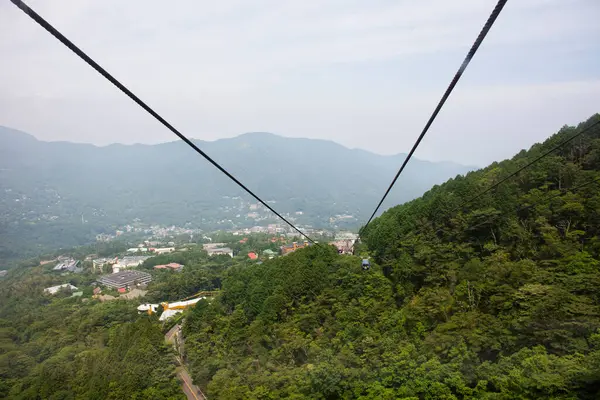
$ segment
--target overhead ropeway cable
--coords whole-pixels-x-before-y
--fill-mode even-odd
[[[600,126],[600,120],[598,120],[578,130],[578,132],[546,151],[526,164],[480,192],[464,201],[456,207],[445,213],[445,217],[449,217],[451,216],[460,210],[466,205],[481,197],[487,193],[498,187],[520,173],[554,152],[559,149],[570,143],[575,139],[586,133],[594,132],[595,134],[594,128],[598,129]],[[574,190],[596,182],[599,180],[595,179],[581,185],[568,189],[561,190]],[[434,211],[429,218],[430,221],[435,221],[438,216],[443,217],[444,215],[440,216],[438,211]],[[517,208],[519,209],[515,210],[518,212],[525,210],[534,206],[535,204]],[[435,231],[435,233],[439,233],[445,230],[441,228]],[[422,230],[418,229],[414,234],[420,234]],[[548,198],[548,200],[561,195],[560,193],[558,195]]]
[[[363,229],[365,230],[374,217],[409,161],[422,140],[434,121],[456,85],[488,33],[508,0],[499,0],[465,58],[433,112],[415,143],[381,199]]]
[[[543,196],[539,199],[533,203],[518,207],[514,212],[517,213],[533,208],[540,204],[548,202],[553,199],[557,198],[571,192],[571,193],[577,190],[590,185],[600,183],[600,178],[590,179],[578,185],[568,188],[563,188],[558,190],[559,193],[554,194],[549,196]],[[470,226],[464,229],[465,231],[474,229],[484,225],[493,221],[493,218],[489,218],[483,222],[476,225]],[[442,233],[446,230],[441,228],[434,232],[434,234]],[[498,213],[494,218],[499,217],[507,213]]]
[[[508,180],[554,152],[583,134],[600,125],[600,120],[599,120],[580,130],[575,134],[537,157],[533,160],[502,179],[484,190],[466,200],[451,211],[451,213],[457,211],[463,207],[484,195],[502,184]]]
[[[462,202],[457,206],[447,212],[445,216],[448,217],[459,211],[465,206],[469,204],[503,184],[507,181],[551,154],[574,140],[584,134],[591,132],[594,128],[598,128],[600,125],[600,120],[598,120],[581,129],[576,133],[540,155],[529,162],[490,186]],[[429,219],[433,221],[439,216],[439,211],[434,211]]]
[[[132,92],[103,68],[83,51],[79,48],[42,17],[21,0],[10,0],[20,9],[42,27],[104,77],[146,111],[210,163],[273,213],[305,238],[312,243],[316,242],[303,232],[274,209],[240,181],[196,145]]]

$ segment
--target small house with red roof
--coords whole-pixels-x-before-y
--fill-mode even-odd
[[[251,260],[255,260],[259,257],[258,256],[257,254],[253,252],[249,252],[248,255],[248,256]]]

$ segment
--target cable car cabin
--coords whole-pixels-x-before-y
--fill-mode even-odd
[[[367,259],[363,259],[362,262],[362,268],[363,270],[367,270],[370,269],[371,266],[369,260]]]

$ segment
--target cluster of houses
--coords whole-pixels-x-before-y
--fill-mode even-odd
[[[245,235],[255,233],[262,233],[277,234],[286,233],[287,229],[283,226],[279,224],[269,224],[265,227],[261,226],[255,226],[251,228],[242,229],[233,231],[233,235]],[[250,213],[246,215],[250,218],[257,219],[259,217],[258,213]]]
[[[93,254],[85,259],[91,261],[94,271],[102,271],[107,264],[112,268],[112,274],[101,276],[98,283],[107,287],[116,289],[120,292],[125,292],[130,289],[144,287],[152,280],[151,275],[146,272],[130,269],[139,266],[152,256],[148,255],[129,255],[121,258],[117,257],[113,258],[95,258]],[[62,256],[58,258],[59,263],[52,270],[59,271],[80,272],[84,269],[78,267],[80,262],[71,258]],[[160,254],[169,253],[175,251],[175,247],[161,248],[147,248],[139,246],[128,250],[129,253],[143,252],[150,251],[156,254]],[[75,286],[68,284],[64,284],[44,289],[44,292],[48,294],[55,294],[62,290],[78,290]],[[165,269],[173,271],[181,271],[184,266],[177,263],[170,263],[163,265],[158,265],[153,268],[158,269]],[[99,288],[94,288],[94,295],[98,295],[102,290]],[[79,295],[78,291],[73,295]]]
[[[335,240],[329,243],[337,248],[339,254],[353,254],[354,245],[357,239],[358,239],[358,235],[349,232],[338,235]],[[289,254],[301,248],[307,247],[311,245],[307,240],[302,243],[294,242],[289,245],[284,245],[280,247],[280,254],[285,255]]]
[[[227,243],[207,243],[203,245],[203,249],[207,252],[209,256],[226,255],[233,257],[234,253],[232,249],[225,244]],[[294,245],[288,246],[282,246],[280,250],[280,254],[284,255],[298,248],[304,247],[304,245],[299,245],[296,243],[294,248]],[[270,249],[265,249],[262,253],[266,258],[270,259],[274,258],[277,254],[276,252]],[[252,260],[259,260],[259,253],[255,251],[251,251],[247,253],[247,257]],[[246,244],[249,238],[245,237],[239,240],[239,244]],[[275,237],[271,239],[271,243],[276,243],[280,241],[280,238]]]
[[[121,258],[117,257],[111,258],[93,258],[95,255],[90,255],[85,259],[92,262],[93,271],[102,271],[107,264],[112,268],[112,274],[102,276],[98,281],[99,284],[107,287],[116,289],[120,292],[125,292],[130,289],[144,287],[153,280],[149,273],[135,270],[131,270],[131,268],[138,267],[151,257],[150,255],[129,255]],[[57,271],[81,272],[84,269],[79,267],[80,261],[74,259],[69,257],[62,256],[57,259],[58,263],[52,270]],[[128,249],[128,253],[146,253],[151,252],[155,254],[163,254],[175,251],[175,247],[158,248],[144,247],[141,245],[135,248]],[[78,288],[70,284],[63,284],[44,289],[44,293],[53,295],[61,291],[74,291]],[[158,265],[153,268],[158,269],[165,269],[173,271],[181,271],[184,266],[177,263],[170,263],[163,265]],[[94,289],[94,295],[101,293],[101,289],[98,287]],[[80,295],[84,292],[76,292],[72,295]]]
[[[91,260],[94,270],[98,269],[102,270],[105,265],[110,265],[113,273],[99,278],[98,283],[107,287],[116,289],[121,292],[136,288],[144,287],[153,280],[151,275],[146,272],[130,269],[139,266],[152,256],[148,255],[130,255],[120,258],[98,258],[92,259],[93,255],[85,259]],[[358,235],[348,232],[337,234],[335,240],[329,243],[337,248],[339,254],[352,254]],[[70,257],[61,256],[57,259],[58,264],[52,268],[56,271],[81,272],[80,262]],[[224,243],[203,243],[203,248],[210,256],[223,255],[234,256],[233,250]],[[175,251],[174,247],[157,248],[148,246],[156,244],[151,242],[146,242],[147,247],[139,246],[135,248],[128,249],[128,253],[146,253],[163,254]],[[284,256],[297,250],[312,245],[307,241],[279,246],[279,254]],[[247,255],[252,261],[266,258],[271,259],[277,256],[277,252],[267,249],[262,252],[262,258],[259,252],[251,251]],[[54,294],[64,290],[77,291],[78,288],[70,284],[64,284],[43,289],[45,293]],[[182,271],[185,266],[178,263],[173,262],[154,266],[154,270]],[[271,243],[279,243],[286,240],[283,236],[270,238]],[[242,244],[248,243],[249,238],[245,237],[238,241]],[[95,288],[94,294],[100,293],[100,288]],[[76,292],[72,295],[80,295],[84,292]]]
[[[119,293],[124,293],[128,290],[136,288],[143,288],[153,280],[150,274],[146,272],[135,270],[126,270],[100,277],[97,283],[106,287],[116,289]],[[44,289],[44,293],[54,295],[62,291],[67,291],[72,292],[72,296],[83,296],[83,291],[76,291],[79,289],[75,286],[68,283],[50,287]],[[93,291],[95,296],[101,294],[101,289],[97,286]]]
[[[209,256],[223,255],[234,256],[233,249],[226,247],[226,243],[208,243],[203,245],[203,249],[207,252]],[[309,246],[308,242],[301,243],[295,242],[290,245],[285,245],[280,247],[280,254],[285,255],[304,247]],[[276,252],[270,249],[266,249],[261,253],[266,257],[270,259],[274,258],[277,254]],[[252,260],[258,260],[259,255],[256,251],[252,251],[246,254]],[[275,237],[271,239],[271,243],[276,243],[285,239]],[[238,241],[241,244],[246,244],[249,238],[244,238]]]

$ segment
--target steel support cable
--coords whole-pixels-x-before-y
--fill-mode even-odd
[[[600,183],[600,177],[598,178],[589,180],[579,185],[569,188],[559,189],[560,193],[547,197],[543,197],[537,201],[531,204],[517,208],[516,212],[518,212],[532,208],[543,202],[545,202],[561,196],[566,194],[570,192],[595,183]]]
[[[209,156],[189,139],[175,128],[149,106],[140,99],[96,62],[61,33],[42,17],[21,0],[10,0],[20,9],[42,27],[104,77],[136,103],[172,132],[220,171],[223,173],[249,194],[291,227],[312,243],[316,242],[304,233],[254,193],[218,163]]]
[[[551,196],[542,196],[541,198],[534,202],[525,206],[520,206],[515,210],[515,214],[516,213],[533,208],[541,203],[549,201],[553,199],[564,195],[568,193],[573,191],[595,183],[600,183],[600,177],[593,179],[589,180],[579,185],[568,188],[559,189],[559,193],[555,194]],[[484,225],[488,223],[492,222],[493,219],[507,213],[499,213],[493,217],[483,222],[476,225],[467,227],[465,230],[471,230]],[[445,229],[440,227],[434,234],[442,233]]]
[[[510,179],[552,153],[572,141],[576,138],[589,131],[596,126],[600,125],[600,120],[599,120],[582,129],[577,133],[569,138],[565,140],[549,150],[545,152],[533,160],[502,179],[481,192],[468,199],[449,212],[453,213],[480,197],[484,195],[499,186],[503,183]]]
[[[586,186],[590,185],[594,183],[600,183],[600,177],[598,178],[589,180],[579,185],[566,189],[560,189],[560,193],[553,195],[548,197],[544,196],[533,203],[525,206],[521,206],[516,209],[515,212],[516,213],[532,208],[533,208],[541,203],[549,201],[553,199],[564,195],[568,193]],[[471,230],[477,228],[486,224],[492,222],[493,219],[508,213],[506,212],[504,213],[500,213],[491,218],[489,218],[485,221],[471,226],[466,227],[463,231]],[[444,228],[439,228],[432,234],[436,235],[440,233],[449,232]],[[415,232],[415,236],[424,232],[419,231]]]
[[[553,147],[536,158],[500,180],[500,181],[461,203],[460,205],[448,212],[448,214],[452,214],[459,210],[466,205],[479,198],[518,174],[564,146],[584,134],[589,132],[594,128],[600,125],[600,119],[581,129],[575,134]],[[576,189],[588,185],[597,181],[598,180],[593,180],[571,189]],[[519,207],[515,212],[518,212],[529,208],[533,206]],[[435,233],[443,232],[444,228],[439,228]],[[437,212],[434,212],[434,214],[430,219],[433,219]],[[416,233],[418,234],[422,232],[418,229]],[[561,196],[559,194],[553,197]],[[468,227],[471,229],[475,227]]]
[[[439,113],[473,57],[491,28],[507,1],[508,0],[499,0],[461,65],[445,92],[415,143],[381,199],[364,227],[361,231],[364,231],[372,220],[404,169],[427,132]]]
[[[508,180],[554,152],[555,151],[561,148],[583,134],[588,132],[599,125],[600,125],[600,119],[584,128],[580,129],[577,133],[553,147],[536,158],[503,178],[501,180],[468,199],[463,202],[458,206],[449,211],[448,214],[453,214],[468,204],[488,193]],[[434,211],[429,219],[432,220],[438,215],[439,211]]]

